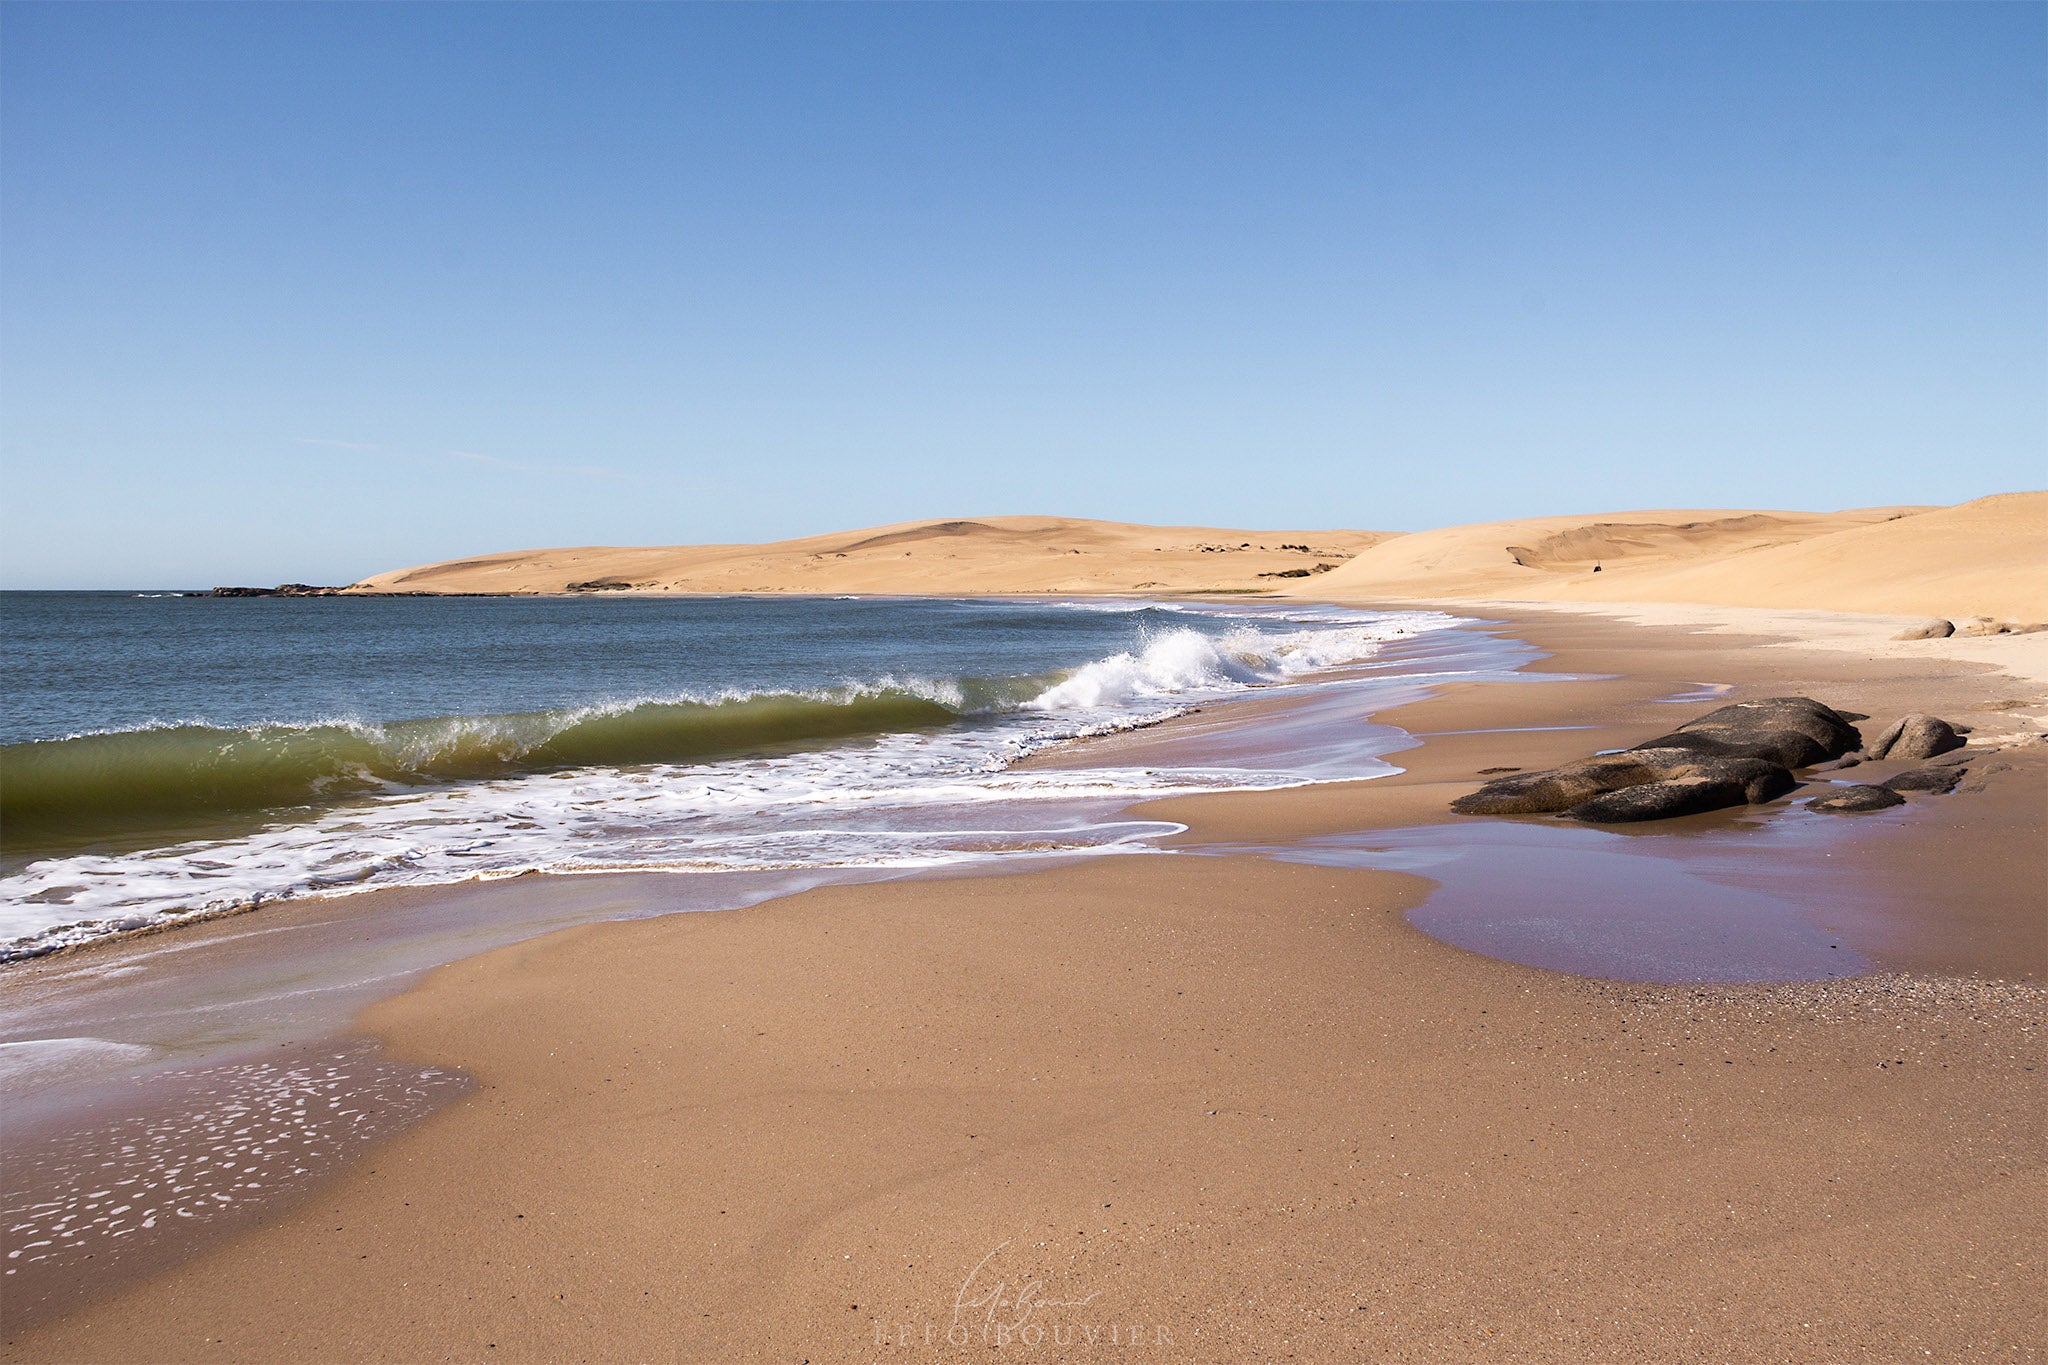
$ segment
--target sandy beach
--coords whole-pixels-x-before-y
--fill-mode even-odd
[[[2048,1365],[2048,24],[2048,3],[1268,4],[9,4],[0,23],[0,1365],[920,1365],[924,1362],[1204,1365]]]
[[[1937,643],[1900,657],[1770,634],[1723,612],[1719,630],[1524,607],[1494,622],[1550,654],[1523,682],[1462,686],[1373,718],[1415,736],[1389,779],[1158,802],[1146,812],[1188,825],[1172,853],[1110,858],[1034,873],[826,888],[744,910],[577,928],[452,964],[358,1020],[398,1058],[467,1072],[477,1089],[344,1170],[285,1217],[57,1320],[8,1334],[8,1360],[526,1359],[867,1360],[979,1357],[1211,1360],[2039,1359],[2044,1237],[2042,828],[2048,747],[2029,741],[2042,700],[2025,635]],[[1478,926],[1487,954],[1417,929],[1443,894],[1512,909],[1542,886],[1541,851],[1416,863],[1433,827],[1474,845],[1529,821],[1463,821],[1444,810],[1487,767],[1535,767],[1645,739],[1708,701],[1803,692],[1874,717],[1929,709],[1971,724],[1977,781],[1898,811],[1841,819],[1768,808],[1685,818],[1596,854],[1782,894],[1805,908],[1808,947],[1856,956],[1861,973],[1778,984],[1654,984],[1524,965],[1560,940],[1512,920]],[[1246,701],[1096,746],[1250,746],[1290,719]],[[1592,881],[1562,941],[1591,947],[1642,910]],[[1658,909],[1713,927],[1712,894]],[[2008,648],[2008,670],[1939,649]],[[1831,618],[1851,644],[1887,623]],[[1620,887],[1678,885],[1624,871]],[[1036,761],[1089,762],[1088,747]]]

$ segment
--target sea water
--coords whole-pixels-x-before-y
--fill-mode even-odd
[[[1143,725],[1251,690],[1311,685],[1368,662],[1384,647],[1456,625],[1451,616],[1253,603],[799,598],[373,598],[225,599],[144,593],[0,594],[7,649],[0,721],[0,959],[272,898],[553,871],[920,867],[1013,854],[1112,852],[1141,845],[1157,829],[1113,818],[1138,796],[1287,784],[1389,771],[1366,755],[1331,766],[1018,768],[1018,760],[1059,742]]]

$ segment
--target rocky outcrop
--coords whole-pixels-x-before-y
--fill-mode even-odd
[[[1557,768],[1497,779],[1451,804],[1458,813],[1481,815],[1561,813],[1577,815],[1577,807],[1598,797],[1630,788],[1656,783],[1709,781],[1734,797],[1721,804],[1768,800],[1790,789],[1794,781],[1784,766],[1765,760],[1705,755],[1677,748],[1639,749],[1599,756]]]
[[[1800,696],[1724,705],[1641,745],[1534,772],[1498,767],[1480,770],[1482,776],[1504,773],[1451,803],[1452,810],[1469,815],[1555,814],[1592,823],[1620,823],[1667,818],[1774,800],[1797,787],[1796,768],[1816,776],[1879,760],[1916,765],[1873,785],[1828,785],[1807,806],[1815,811],[1844,814],[1885,810],[1905,804],[1906,794],[1944,795],[1983,790],[1985,777],[2009,767],[1996,757],[2003,748],[2048,741],[2048,735],[2030,735],[2006,742],[1966,746],[1971,727],[1924,713],[1902,716],[1865,745],[1854,723],[1869,718]]]
[[[1455,812],[1476,815],[1561,813],[1571,818],[1603,823],[1659,818],[1772,800],[1796,786],[1791,770],[1842,756],[1860,746],[1860,735],[1848,716],[1810,698],[1792,697],[1725,705],[1641,746],[1548,770],[1500,778],[1451,803]]]
[[[633,586],[630,582],[616,579],[599,579],[565,584],[565,591],[569,593],[583,593],[630,590]]]
[[[1894,640],[1914,640],[1944,638],[1952,636],[1955,632],[1955,625],[1950,620],[1937,618],[1926,621],[1918,625],[1907,629],[1894,636]]]
[[[322,586],[297,583],[286,583],[273,588],[249,587],[217,587],[204,594],[194,594],[219,598],[310,597],[331,596],[340,594],[348,590],[342,586]]]
[[[1906,799],[1888,787],[1869,785],[1848,786],[1831,795],[1816,799],[1808,803],[1808,808],[1815,811],[1843,814],[1875,811],[1903,805]]]
[[[1886,728],[1865,749],[1866,759],[1922,760],[1963,747],[1965,741],[1955,728],[1940,718],[1922,713],[1907,715]]]

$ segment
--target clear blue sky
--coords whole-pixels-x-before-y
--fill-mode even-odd
[[[2042,5],[316,5],[8,4],[0,14],[1,583],[19,587],[343,581],[406,563],[533,545],[755,540],[929,516],[1036,512],[1233,526],[1413,528],[1514,515],[1683,505],[1817,507],[1956,500],[2048,482],[2048,13]]]

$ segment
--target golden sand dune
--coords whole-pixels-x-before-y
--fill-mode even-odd
[[[766,544],[546,549],[496,554],[384,573],[356,585],[359,590],[442,593],[543,593],[586,592],[971,594],[1250,590],[1364,602],[1390,600],[1632,601],[2048,621],[2048,492],[1998,495],[1947,508],[1889,507],[1820,513],[1726,509],[1662,510],[1502,521],[1406,534],[1352,531],[1249,531],[1202,527],[1159,527],[1055,517],[993,517],[905,523]]]
[[[2048,492],[1997,495],[1948,508],[1873,508],[1825,514],[1715,510],[1660,511],[1508,521],[1426,531],[1383,542],[1310,585],[1285,585],[1292,594],[1347,600],[1434,599],[1661,602],[2048,621]]]
[[[559,593],[564,591],[863,593],[902,594],[1088,593],[1272,587],[1287,573],[1316,574],[1387,538],[1387,533],[1348,531],[1250,531],[1200,527],[1157,527],[1056,517],[1018,516],[906,523],[766,544],[653,547],[587,547],[510,552],[383,573],[355,585],[359,590],[446,593]]]

